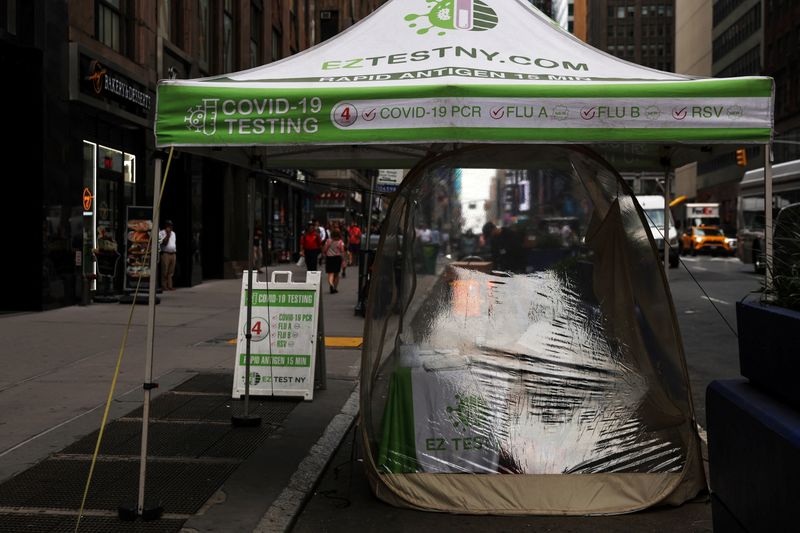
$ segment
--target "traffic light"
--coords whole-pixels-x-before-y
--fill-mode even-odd
[[[745,148],[740,148],[736,150],[736,162],[738,166],[745,167],[747,166],[747,156]]]

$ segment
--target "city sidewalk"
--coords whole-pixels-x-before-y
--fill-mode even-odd
[[[108,492],[104,500],[86,512],[85,531],[216,532],[419,531],[425,530],[506,531],[525,529],[556,531],[711,531],[710,505],[703,502],[615,517],[474,517],[413,511],[391,507],[373,497],[364,475],[360,442],[354,436],[354,422],[358,416],[359,348],[328,348],[327,353],[327,390],[316,390],[313,402],[255,399],[254,411],[263,417],[262,427],[249,433],[230,429],[229,416],[241,406],[229,398],[235,349],[228,342],[236,336],[241,280],[219,280],[166,294],[157,309],[156,372],[160,386],[154,401],[149,494],[158,497],[166,510],[162,521],[123,523],[116,518],[115,505],[131,495],[138,469],[138,443],[146,320],[145,307],[137,309],[114,405],[103,451],[106,466],[114,464],[116,479],[99,466],[97,488]],[[129,307],[106,304],[0,318],[0,332],[7,341],[0,355],[5,371],[0,387],[0,530],[72,531],[85,475]],[[341,281],[339,294],[330,295],[323,275],[323,305],[327,337],[361,337],[364,319],[354,316],[357,268]],[[59,490],[32,496],[13,483],[27,478],[43,487],[55,483]],[[419,290],[426,291],[436,278],[429,276],[420,279]],[[75,467],[53,471],[45,468],[56,463]],[[292,265],[281,268],[301,277],[302,270]]]
[[[246,434],[230,429],[229,417],[242,404],[229,399],[235,348],[228,342],[236,336],[241,280],[219,280],[165,294],[157,308],[155,380],[160,384],[154,399],[149,493],[160,498],[165,508],[165,519],[147,524],[147,531],[178,531],[182,523],[186,531],[252,531],[262,523],[261,530],[284,530],[292,516],[285,516],[287,506],[275,507],[272,503],[291,497],[297,512],[356,413],[357,405],[345,405],[353,396],[359,372],[360,348],[327,349],[328,389],[316,391],[313,402],[255,399],[253,410],[264,418],[262,428]],[[0,318],[0,333],[6,341],[0,356],[5,371],[0,380],[0,530],[63,531],[74,522],[111,377],[130,308],[120,304],[99,304]],[[91,495],[84,525],[89,531],[139,531],[116,520],[115,507],[134,495],[140,427],[147,306],[137,306],[104,442],[93,485],[109,494]],[[323,282],[323,304],[327,337],[360,337],[364,320],[354,316],[357,269],[351,269],[336,295],[329,294]],[[284,517],[271,525],[268,515],[271,508],[281,509]],[[277,270],[289,270],[302,279],[302,270],[290,264]],[[49,494],[42,488],[49,483],[58,487]],[[185,500],[202,497],[201,506]],[[187,493],[186,498],[175,496],[173,489]]]

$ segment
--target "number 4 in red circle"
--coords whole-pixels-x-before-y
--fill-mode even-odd
[[[341,127],[347,127],[353,125],[358,118],[358,110],[353,104],[347,103],[340,104],[334,109],[333,116],[334,121]]]

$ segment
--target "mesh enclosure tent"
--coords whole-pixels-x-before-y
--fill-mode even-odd
[[[398,505],[451,512],[576,514],[628,512],[660,503],[681,504],[705,487],[684,356],[670,295],[643,212],[615,170],[586,145],[652,147],[655,154],[665,146],[769,143],[772,135],[773,82],[770,78],[698,79],[641,67],[597,51],[564,32],[526,2],[518,0],[391,0],[363,21],[323,44],[276,63],[215,78],[161,81],[158,92],[157,144],[192,149],[226,146],[265,155],[266,165],[276,168],[414,168],[397,193],[381,231],[367,315],[361,377],[361,429],[369,478],[378,497]],[[497,207],[503,222],[470,239],[444,243],[431,237],[427,224],[438,225],[445,191],[453,191],[458,168],[526,169],[540,180],[525,216]],[[478,256],[447,263],[441,246],[454,254]]]

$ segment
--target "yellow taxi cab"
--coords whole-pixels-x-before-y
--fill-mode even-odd
[[[681,251],[685,254],[690,253],[694,255],[705,252],[717,254],[731,254],[735,253],[735,249],[731,246],[730,239],[727,239],[723,232],[719,227],[711,226],[695,226],[689,228],[681,237]]]

